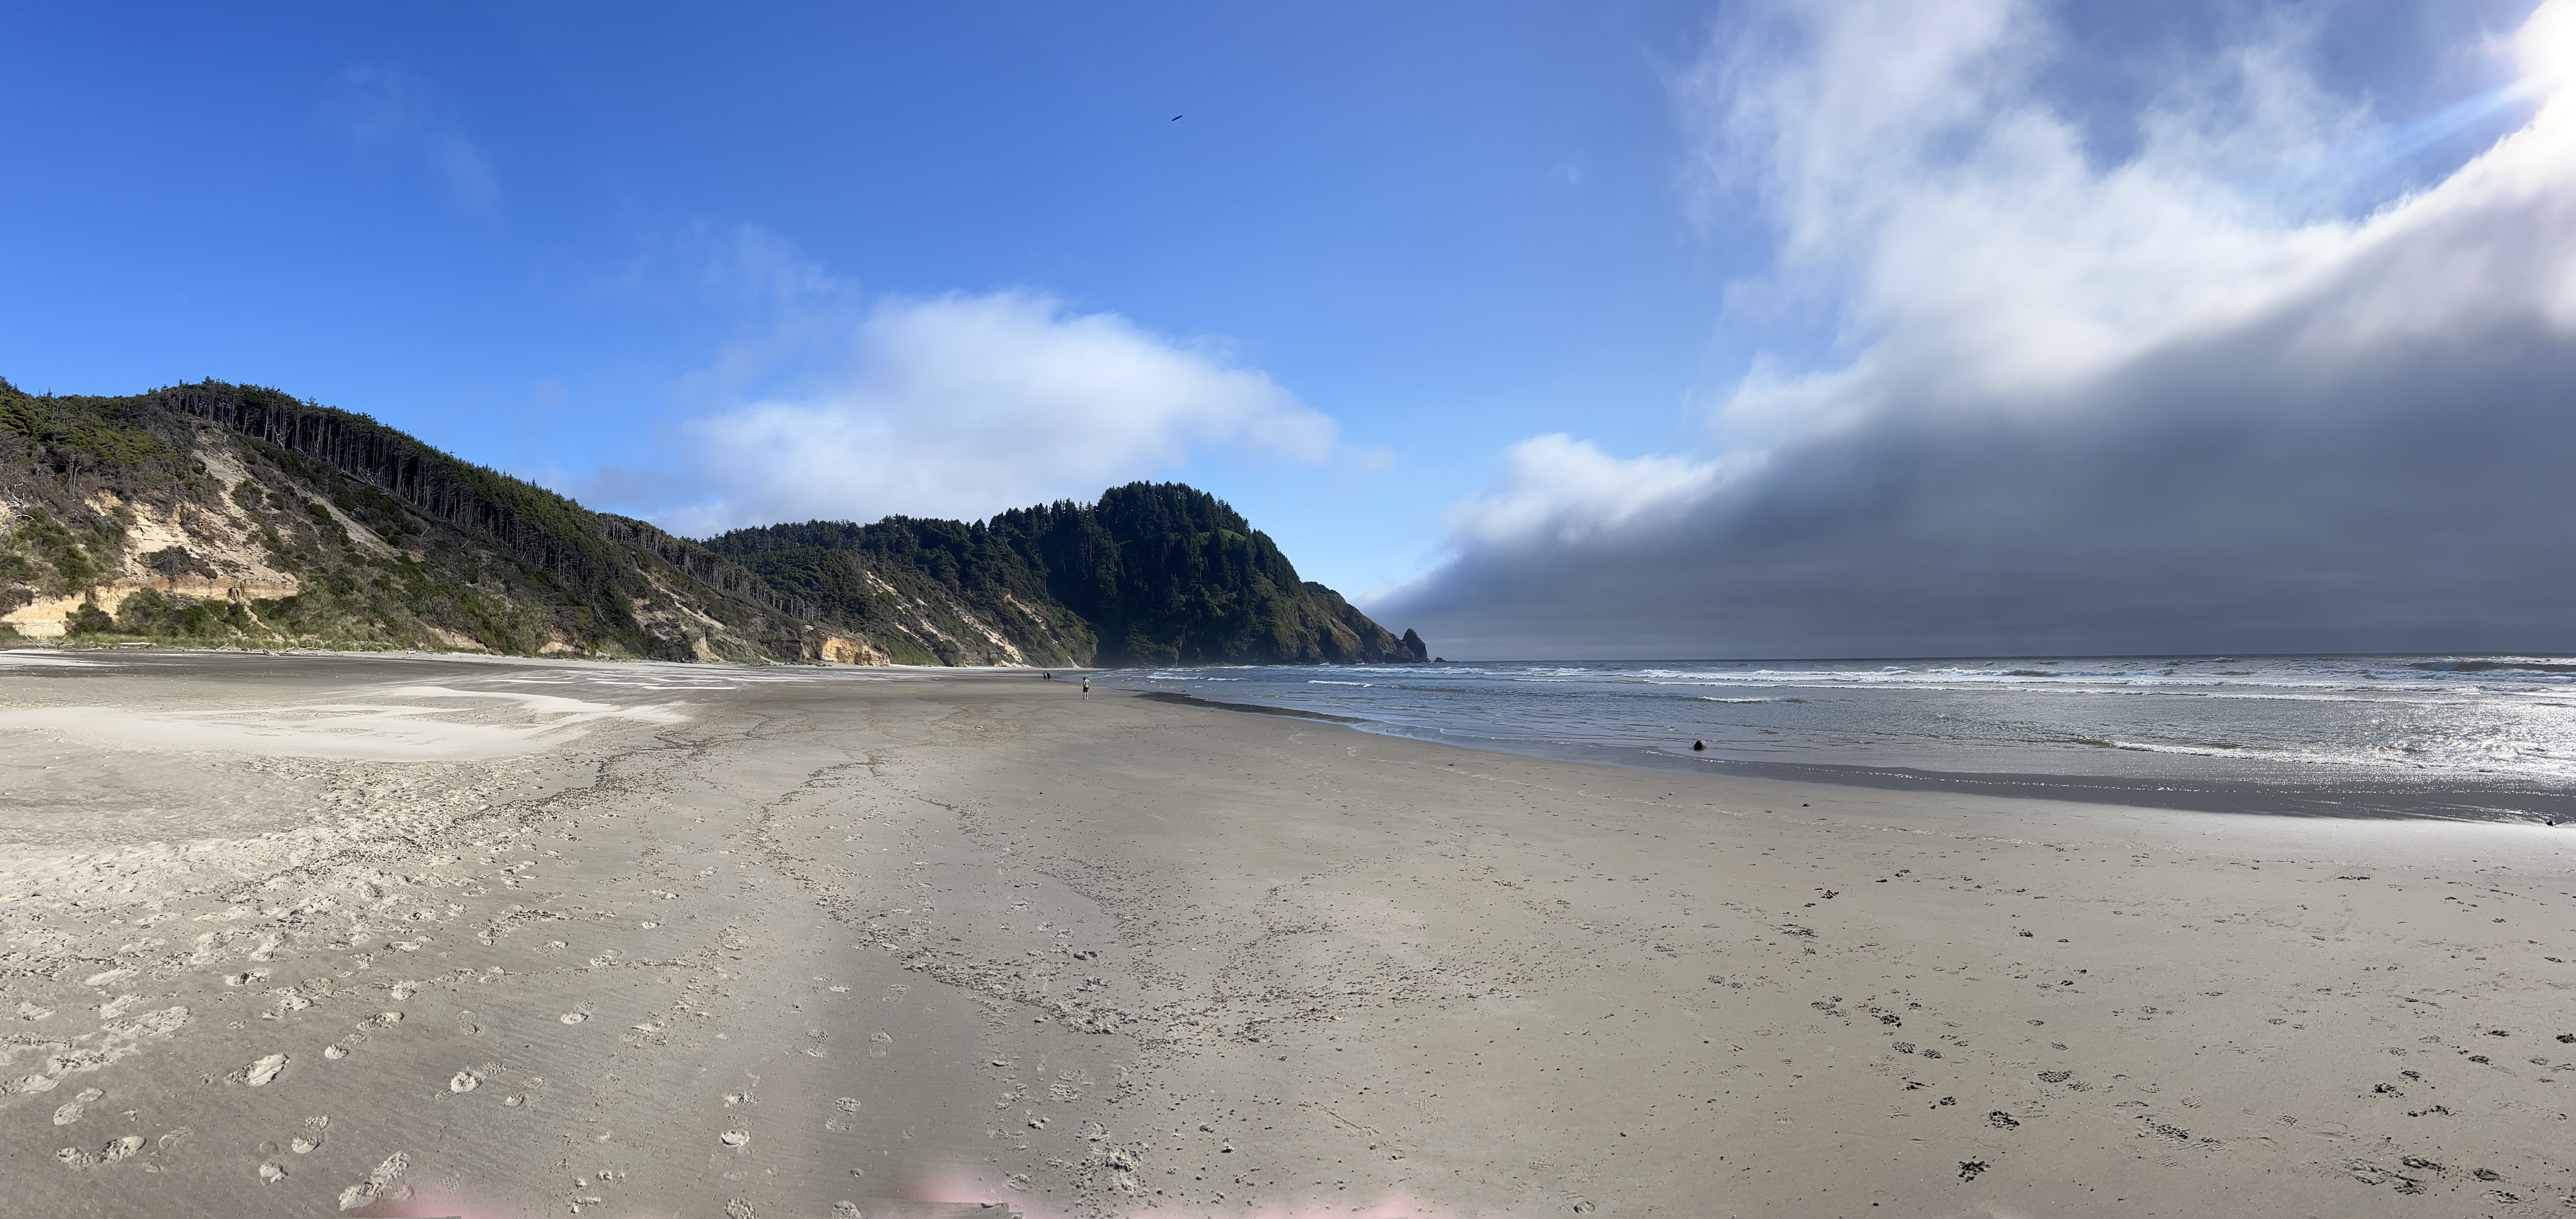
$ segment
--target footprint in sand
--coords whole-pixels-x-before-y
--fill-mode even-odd
[[[558,1017],[560,1023],[566,1025],[576,1025],[582,1023],[588,1019],[587,1014],[582,1012],[568,1012]]]
[[[504,1106],[514,1108],[523,1106],[526,1102],[526,1096],[518,1094],[514,1094],[504,1098],[503,1102]]]
[[[274,1162],[263,1162],[258,1169],[258,1173],[263,1182],[267,1184],[275,1184],[285,1179],[288,1175],[285,1169],[280,1165]]]
[[[750,1135],[747,1130],[737,1127],[726,1131],[719,1136],[721,1144],[731,1147],[740,1147],[746,1145],[750,1140]]]
[[[351,1051],[345,1043],[335,1043],[326,1047],[323,1052],[326,1059],[336,1061],[346,1058]]]
[[[144,1139],[138,1135],[130,1135],[118,1139],[106,1145],[100,1153],[101,1160],[110,1163],[121,1161],[138,1153],[144,1145]]]
[[[88,1104],[103,1097],[103,1092],[94,1088],[85,1090],[58,1108],[53,1115],[53,1124],[57,1126],[70,1125],[82,1119]]]
[[[307,1120],[305,1124],[306,1133],[293,1137],[288,1148],[295,1154],[307,1154],[321,1146],[329,1121],[328,1117],[318,1116]]]
[[[344,1189],[338,1201],[338,1208],[343,1211],[357,1210],[374,1204],[408,1169],[408,1155],[398,1151],[384,1161],[370,1173],[367,1179]]]
[[[448,1085],[450,1093],[462,1094],[475,1090],[481,1082],[481,1077],[472,1071],[461,1071],[453,1075]]]
[[[249,1067],[244,1082],[251,1087],[264,1086],[276,1079],[288,1062],[288,1055],[281,1053],[261,1057]]]

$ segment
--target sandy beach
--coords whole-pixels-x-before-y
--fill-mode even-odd
[[[1194,1216],[2508,1215],[2576,1204],[2576,828],[2238,816],[1666,774],[1484,753],[1009,674],[370,657],[0,652],[0,1191],[20,1216]]]

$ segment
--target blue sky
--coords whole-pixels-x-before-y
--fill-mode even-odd
[[[1411,574],[1434,538],[1440,505],[1473,488],[1501,445],[1581,412],[1626,445],[1669,443],[1681,428],[1680,395],[1724,356],[1707,348],[1712,303],[1747,254],[1698,235],[1677,206],[1672,125],[1658,61],[1687,62],[1708,22],[1696,6],[1556,6],[1496,21],[1486,5],[1304,7],[1011,5],[593,8],[532,17],[523,6],[173,6],[107,18],[66,6],[13,6],[7,140],[22,180],[53,184],[10,203],[0,264],[21,288],[0,304],[0,365],[29,388],[112,393],[207,375],[266,383],[379,416],[480,461],[573,484],[597,464],[654,464],[669,423],[705,406],[683,388],[729,342],[773,324],[763,303],[702,290],[708,233],[758,225],[863,298],[1034,289],[1178,340],[1215,338],[1337,423],[1351,445],[1393,450],[1392,470],[1261,460],[1221,451],[1124,475],[1191,477],[1236,500],[1321,574],[1359,586]]]
[[[1751,391],[1847,372],[1929,326],[1886,301],[1885,214],[1842,211],[1958,170],[1964,150],[2039,112],[2076,143],[2086,173],[2182,165],[2216,186],[2193,196],[2285,248],[2441,184],[2536,113],[2508,47],[2529,0],[2139,6],[1956,1],[1894,8],[1928,15],[1917,44],[1962,48],[1934,69],[1977,84],[1959,122],[1914,132],[1876,188],[1802,179],[1834,137],[1821,118],[1764,119],[1755,93],[1842,71],[1873,81],[1905,66],[1908,47],[1858,45],[1859,65],[1833,61],[1835,18],[1873,5],[1642,3],[1345,5],[519,6],[6,4],[0,144],[11,184],[0,210],[0,372],[33,391],[120,393],[206,376],[263,383],[376,416],[463,455],[691,532],[788,516],[973,515],[1136,477],[1182,477],[1226,496],[1280,540],[1311,579],[1389,595],[1460,630],[1504,523],[1528,521],[1529,443],[1562,433],[1566,470],[1705,503],[1703,471],[1787,451],[1750,418]],[[1956,308],[2009,318],[2015,300],[1970,296]]]

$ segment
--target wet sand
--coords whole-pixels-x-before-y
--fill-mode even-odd
[[[15,1215],[879,1215],[2447,1215],[2528,1213],[2576,1195],[2576,862],[2570,828],[2211,814],[1620,769],[1461,751],[1317,722],[1170,704],[1028,676],[376,658],[0,653],[0,1188]]]

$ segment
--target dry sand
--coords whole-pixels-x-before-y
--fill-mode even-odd
[[[412,659],[0,653],[0,1192],[11,1215],[1000,1215],[2465,1215],[2555,1212],[2576,1193],[2575,829],[2217,816],[1677,776],[1468,752],[1290,719],[1171,705],[1034,677]]]

